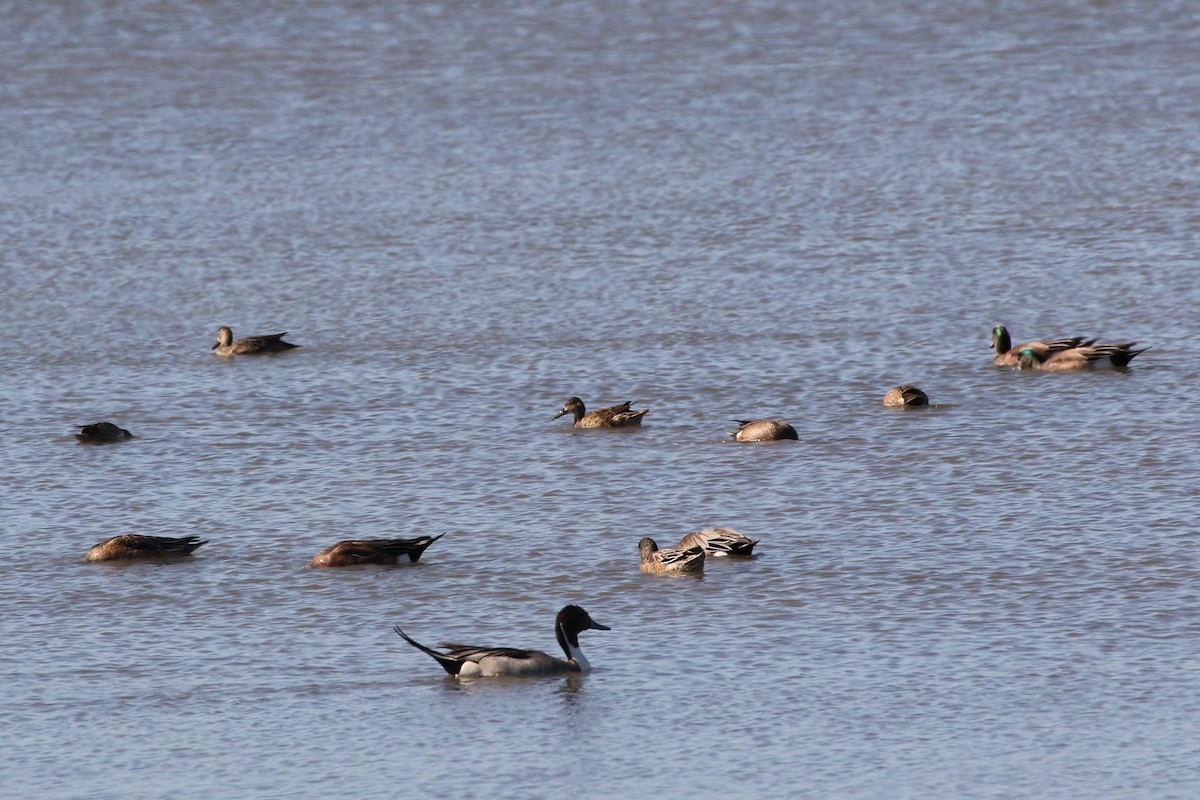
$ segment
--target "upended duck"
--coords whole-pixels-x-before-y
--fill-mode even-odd
[[[111,443],[133,438],[132,432],[106,421],[82,426],[81,432],[74,434],[79,444],[98,444]]]
[[[588,413],[582,400],[577,397],[570,397],[553,420],[570,413],[574,419],[573,428],[619,428],[640,426],[643,417],[649,409],[636,411],[631,409],[632,401],[627,401],[619,405],[595,410]]]
[[[207,542],[197,536],[171,537],[134,534],[117,535],[90,548],[85,557],[86,562],[147,560],[173,560],[189,557],[192,552]]]
[[[217,332],[217,341],[212,347],[216,355],[225,357],[249,354],[267,354],[284,352],[301,346],[289,342],[283,341],[282,337],[287,335],[287,332],[265,335],[247,337],[234,341],[231,328],[222,325]]]
[[[750,421],[735,420],[740,427],[729,434],[736,442],[756,442],[790,440],[798,440],[798,436],[794,427],[785,421],[777,419],[763,419]]]
[[[882,402],[885,407],[914,407],[925,406],[929,405],[929,399],[925,392],[913,385],[902,385],[889,390],[885,395]]]
[[[557,641],[567,657],[562,660],[537,650],[477,647],[445,642],[441,644],[448,651],[440,652],[419,643],[407,635],[398,625],[394,627],[395,632],[411,645],[435,659],[449,675],[460,678],[512,676],[523,677],[551,675],[581,672],[591,668],[580,647],[578,635],[585,630],[611,630],[594,621],[584,609],[576,605],[567,605],[558,612],[555,622],[555,633]]]
[[[1036,340],[1012,347],[1010,335],[1004,325],[996,325],[992,332],[993,362],[994,366],[1009,367],[1017,366],[1020,352],[1025,349],[1030,349],[1043,357],[1071,348],[1094,344],[1094,339],[1087,340],[1083,337],[1070,337],[1044,341]]]
[[[1132,359],[1149,348],[1134,350],[1136,342],[1120,344],[1085,345],[1049,354],[1043,354],[1032,348],[1025,348],[1020,351],[1017,365],[1018,369],[1031,369],[1045,371],[1072,371],[1088,369],[1117,368],[1125,368]]]
[[[343,540],[319,552],[310,563],[310,567],[337,567],[361,565],[396,565],[401,557],[408,556],[410,562],[417,562],[425,550],[445,534],[434,536],[425,536],[403,539]]]
[[[734,529],[721,527],[695,531],[684,536],[677,545],[678,548],[688,549],[698,546],[704,549],[706,557],[735,555],[740,556],[750,556],[759,540],[752,540]]]
[[[703,571],[705,558],[705,548],[700,545],[685,547],[670,547],[660,549],[654,539],[646,537],[639,541],[640,572],[655,574],[675,574],[698,573]]]

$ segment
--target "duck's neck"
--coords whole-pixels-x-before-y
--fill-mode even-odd
[[[567,658],[567,661],[580,670],[585,670],[590,669],[590,664],[584,655],[578,643],[577,636],[569,636],[563,627],[560,623],[556,628],[556,637]]]

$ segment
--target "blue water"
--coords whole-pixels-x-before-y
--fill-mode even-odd
[[[0,473],[0,678],[4,683],[1,795],[13,798],[571,796],[894,798],[1190,798],[1200,793],[1196,415],[1195,331],[1200,16],[1188,3],[950,3],[864,3],[460,4],[0,3],[0,308],[6,466]],[[613,629],[582,634],[593,672],[565,679],[456,682],[391,632],[397,623],[420,641],[555,648],[552,618],[573,602]],[[1076,335],[1150,346],[1126,371],[1034,375],[991,367],[988,340],[998,322],[1019,340]],[[640,575],[636,544],[718,524],[762,540],[752,560],[711,560],[700,579]],[[338,539],[446,533],[415,566],[316,571],[307,562]],[[123,532],[202,536],[210,541],[184,564],[82,564],[88,546]],[[572,431],[553,415],[572,394],[594,407],[630,400],[650,410],[637,432]],[[209,351],[220,324],[243,336],[287,330],[300,349],[277,357],[218,359]],[[799,442],[731,444],[734,419],[786,418]],[[137,437],[105,448],[75,445],[76,426],[105,419]],[[897,383],[919,384],[935,406],[897,412],[879,401]]]

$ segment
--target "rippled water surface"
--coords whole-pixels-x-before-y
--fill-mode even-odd
[[[12,797],[431,797],[1191,798],[1200,795],[1200,555],[1197,551],[1196,259],[1200,212],[1200,13],[1191,2],[827,2],[135,3],[2,3],[0,20],[0,278],[5,468],[0,473],[0,679],[5,684],[2,794]],[[567,679],[455,682],[391,631],[398,622],[418,640],[554,648],[553,615],[573,602],[613,629],[581,636],[594,671]],[[992,368],[987,337],[1000,321],[1019,339],[1077,334],[1152,347],[1125,371],[1046,375]],[[716,524],[762,539],[753,560],[711,560],[700,579],[641,576],[635,548],[643,535],[665,543]],[[309,558],[337,539],[446,533],[415,566],[310,570]],[[121,532],[203,536],[210,542],[183,564],[82,564],[88,546]],[[651,409],[640,431],[573,431],[552,416],[571,394],[595,407],[630,400]],[[284,331],[303,348],[277,357],[218,359],[209,351],[219,324],[241,335]],[[753,446],[727,442],[733,419],[785,417],[801,440]],[[74,427],[102,419],[130,428],[137,438],[115,446],[77,447]],[[894,412],[879,401],[897,383],[921,385],[934,408]]]

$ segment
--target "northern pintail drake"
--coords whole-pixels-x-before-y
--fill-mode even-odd
[[[460,678],[511,676],[539,676],[572,673],[591,669],[579,645],[578,635],[585,630],[611,630],[594,621],[584,609],[576,605],[567,605],[557,614],[555,622],[555,636],[566,656],[565,661],[537,650],[477,647],[445,642],[440,645],[448,650],[440,652],[419,643],[411,638],[397,625],[393,629],[409,644],[434,658],[448,674]]]
[[[654,540],[648,537],[639,540],[640,572],[655,574],[673,574],[698,573],[703,571],[705,558],[705,550],[703,546],[697,545],[686,547],[671,547],[660,549]]]
[[[282,352],[300,347],[281,339],[288,333],[284,332],[275,334],[247,337],[234,341],[231,328],[222,325],[217,332],[217,341],[212,348],[218,356],[231,356],[247,354],[266,354]]]
[[[685,535],[678,544],[678,548],[688,549],[699,546],[704,550],[706,557],[717,557],[733,555],[742,556],[750,556],[755,546],[759,540],[752,540],[734,529],[721,527],[699,530]]]
[[[173,560],[190,556],[195,549],[208,542],[196,536],[172,537],[133,534],[117,535],[90,548],[85,557],[86,562],[143,560]]]
[[[573,428],[617,428],[641,426],[642,418],[649,409],[637,411],[631,409],[631,401],[614,406],[587,412],[583,401],[577,397],[570,397],[553,420],[570,413],[574,419]]]
[[[319,552],[310,563],[310,567],[337,567],[372,564],[383,565],[395,565],[401,557],[408,556],[410,562],[417,562],[426,548],[445,535],[427,536],[405,539],[343,540]]]
[[[773,419],[763,419],[750,421],[736,420],[740,428],[730,434],[736,442],[755,442],[785,440],[798,440],[798,435],[793,426],[783,420]]]
[[[1136,342],[1120,344],[1087,345],[1060,351],[1045,356],[1032,348],[1021,349],[1017,365],[1019,369],[1032,369],[1044,371],[1074,371],[1087,369],[1120,368],[1126,367],[1134,357],[1149,348],[1134,350]]]
[[[1009,367],[1017,367],[1020,352],[1025,349],[1030,349],[1044,357],[1057,352],[1080,346],[1093,344],[1095,340],[1087,340],[1083,337],[1075,337],[1063,338],[1045,341],[1039,340],[1028,342],[1014,347],[1011,342],[1011,338],[1006,328],[1002,325],[997,325],[992,332],[993,362],[994,366]]]
[[[116,442],[134,438],[130,432],[110,422],[105,421],[97,423],[81,426],[81,432],[74,434],[78,442],[82,444],[99,444]]]
[[[882,401],[884,406],[893,407],[910,407],[927,406],[929,402],[928,395],[917,387],[912,385],[901,385],[890,390],[886,393]]]

